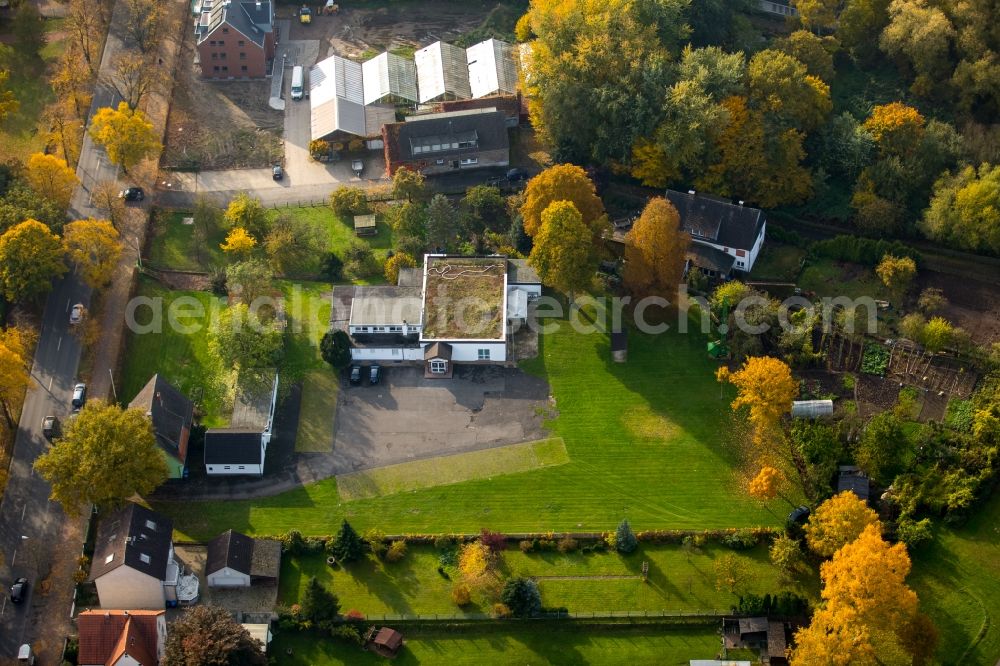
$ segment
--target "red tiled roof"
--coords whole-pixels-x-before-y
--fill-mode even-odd
[[[165,611],[149,611],[95,610],[82,612],[78,618],[79,648],[78,664],[105,664],[109,666],[113,664],[126,654],[143,666],[157,666],[157,620]]]

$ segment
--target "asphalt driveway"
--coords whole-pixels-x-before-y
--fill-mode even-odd
[[[542,380],[517,370],[493,366],[456,366],[453,379],[425,379],[421,369],[415,367],[391,366],[384,369],[382,384],[375,386],[350,386],[341,391],[337,414],[333,456],[338,474],[413,460],[540,439],[545,436],[542,424],[549,393],[547,384]]]

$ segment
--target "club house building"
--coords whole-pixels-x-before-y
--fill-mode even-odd
[[[465,257],[442,255],[425,255],[423,269],[401,269],[397,286],[348,287],[334,295],[334,320],[339,308],[346,316],[340,316],[354,344],[352,360],[357,363],[421,363],[426,377],[446,378],[452,376],[454,364],[506,364],[511,357],[512,334],[527,318],[528,302],[541,294],[541,282],[524,259],[509,259],[505,256]]]

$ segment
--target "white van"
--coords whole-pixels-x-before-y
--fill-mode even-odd
[[[291,84],[291,96],[293,100],[299,100],[303,98],[304,94],[304,72],[302,66],[295,66],[293,69]]]

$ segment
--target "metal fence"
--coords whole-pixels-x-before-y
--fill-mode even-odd
[[[572,612],[566,611],[544,612],[529,618],[501,618],[505,621],[520,621],[527,622],[551,620],[601,620],[646,619],[699,620],[714,620],[735,616],[731,610],[649,610]],[[499,620],[496,616],[486,613],[446,613],[424,614],[373,614],[364,615],[364,621],[375,622],[422,622],[461,621],[478,622]]]

